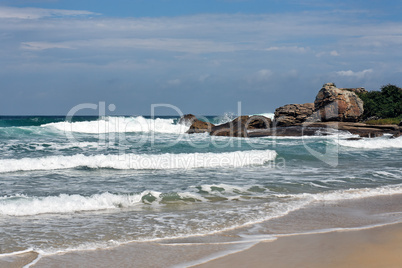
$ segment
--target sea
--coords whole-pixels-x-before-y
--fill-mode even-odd
[[[318,130],[315,136],[238,138],[228,137],[213,137],[205,133],[185,134],[189,126],[178,122],[179,116],[77,116],[70,118],[59,116],[0,116],[0,259],[27,252],[36,252],[38,257],[25,267],[40,267],[41,259],[73,252],[87,252],[143,243],[175,244],[192,243],[208,245],[225,244],[225,248],[185,262],[159,263],[161,267],[172,266],[185,267],[247,247],[254,243],[284,235],[369,227],[402,222],[402,137],[393,138],[389,135],[375,138],[351,139],[357,137],[349,133],[330,129]],[[220,116],[206,116],[202,118],[216,124],[228,122],[235,117],[231,113]],[[262,114],[270,118],[274,114]]]

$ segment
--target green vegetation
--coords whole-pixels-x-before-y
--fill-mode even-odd
[[[372,91],[365,93],[357,94],[363,100],[364,104],[364,112],[362,118],[364,120],[371,117],[377,117],[381,119],[386,119],[391,121],[388,122],[395,122],[399,119],[398,124],[400,120],[402,115],[402,89],[394,85],[389,84],[382,87],[380,91]],[[383,121],[379,121],[378,123]]]
[[[398,117],[396,118],[388,118],[384,119],[370,120],[365,121],[366,124],[375,125],[386,125],[395,124],[399,124],[399,123],[402,119],[402,117]]]

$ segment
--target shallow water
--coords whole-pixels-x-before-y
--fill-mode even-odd
[[[60,117],[0,118],[0,229],[4,231],[0,239],[0,254],[34,249],[44,255],[75,250],[106,248],[134,241],[153,241],[157,239],[197,237],[208,234],[218,234],[224,231],[244,232],[250,236],[273,233],[287,233],[328,228],[313,219],[309,224],[289,224],[288,217],[315,206],[335,205],[343,202],[385,197],[402,193],[402,138],[392,139],[385,137],[355,141],[347,140],[352,134],[332,131],[332,135],[308,137],[265,137],[249,139],[218,137],[211,137],[205,134],[186,135],[187,126],[177,125],[177,118],[114,117],[98,118],[78,118],[73,122],[66,122]],[[401,214],[394,212],[390,218],[368,215],[354,220],[354,226],[398,221]],[[224,122],[229,117],[208,117],[215,122]],[[282,219],[281,228],[272,226]],[[345,229],[348,224],[334,225]]]

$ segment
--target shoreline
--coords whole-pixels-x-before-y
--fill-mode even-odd
[[[188,262],[175,263],[166,267],[219,268],[255,267],[259,268],[272,267],[291,268],[296,267],[317,268],[326,267],[330,268],[391,267],[400,267],[402,263],[402,222],[373,226],[360,227],[338,230],[325,230],[308,233],[285,234],[276,236],[271,239],[253,243],[245,248],[225,250],[221,247],[219,252],[212,253],[216,248],[204,251],[208,256],[190,254]],[[108,267],[110,262],[104,265],[95,262],[91,265],[91,261],[100,257],[116,261],[116,267],[123,267],[132,262],[136,265],[147,265],[146,261],[137,264],[133,255],[136,251],[128,245],[115,248],[91,251],[95,256],[87,258],[86,251],[52,255],[42,257],[36,252],[25,252],[0,259],[0,267],[16,268],[21,267],[52,267],[65,264],[65,260],[70,259],[69,264],[84,265],[88,267]],[[160,244],[163,256],[169,256],[171,260],[175,258],[167,248],[173,249],[167,244]],[[147,245],[143,248],[151,247],[153,251],[158,248],[158,245],[151,243]],[[163,263],[159,263],[158,267],[165,267]],[[194,260],[197,255],[200,259]],[[70,260],[73,256],[76,260]],[[184,251],[189,248],[185,246]],[[124,259],[119,259],[124,256]]]
[[[214,267],[244,267],[245,264],[237,259],[253,261],[252,267],[304,267],[299,264],[309,264],[320,261],[321,265],[308,267],[339,267],[343,266],[328,266],[325,262],[328,258],[332,258],[334,262],[338,261],[336,257],[348,253],[353,249],[365,247],[367,240],[375,242],[384,236],[383,231],[390,237],[399,237],[400,241],[383,241],[385,245],[402,244],[402,225],[400,205],[402,194],[398,194],[335,202],[319,202],[314,205],[291,212],[285,216],[231,231],[223,232],[212,235],[171,239],[147,242],[133,242],[106,249],[81,250],[49,255],[41,255],[36,260],[32,260],[29,267],[79,266],[77,267],[128,267],[132,266],[141,267],[199,267],[203,268]],[[292,252],[292,258],[297,265],[285,263],[290,260],[288,252]],[[374,247],[379,245],[370,244],[371,255],[376,256]],[[345,252],[337,252],[346,247],[350,248]],[[266,266],[267,262],[277,264],[273,266]],[[30,252],[30,257],[34,257],[35,252]],[[0,268],[4,262],[0,258]],[[8,267],[24,267],[22,266],[4,266]],[[12,256],[16,260],[18,256]]]
[[[344,267],[401,267],[402,261],[402,223],[395,223],[365,229],[347,230],[310,234],[301,234],[279,237],[274,241],[259,243],[249,249],[205,262],[201,264],[192,266],[197,268],[228,267],[234,268],[237,267],[291,267],[327,267],[331,268]]]

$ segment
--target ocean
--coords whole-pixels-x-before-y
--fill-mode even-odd
[[[0,259],[24,252],[38,252],[38,259],[72,252],[114,248],[124,245],[139,243],[192,243],[217,244],[213,237],[221,235],[218,241],[227,243],[222,254],[249,242],[267,240],[278,235],[355,228],[402,222],[402,204],[388,201],[380,206],[373,201],[402,195],[402,137],[392,139],[388,136],[350,141],[351,133],[328,129],[308,137],[269,137],[247,138],[212,137],[207,134],[186,134],[187,126],[178,124],[178,117],[114,116],[97,117],[79,116],[68,122],[63,116],[30,116],[22,117],[2,116],[0,122]],[[215,124],[229,122],[233,115],[205,117]],[[191,262],[175,264],[185,266],[196,263],[196,258]]]

